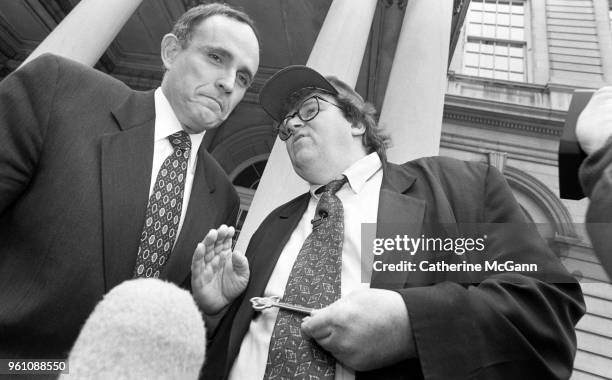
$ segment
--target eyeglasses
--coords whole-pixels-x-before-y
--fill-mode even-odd
[[[340,106],[321,97],[316,95],[314,95],[306,99],[302,102],[294,113],[287,115],[279,125],[277,129],[279,136],[282,141],[286,141],[293,133],[293,129],[288,122],[296,116],[302,121],[305,122],[309,121],[315,118],[320,111],[320,107],[319,100],[330,104],[342,109]]]

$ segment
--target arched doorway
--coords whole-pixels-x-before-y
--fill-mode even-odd
[[[266,165],[269,154],[263,154],[261,155],[255,156],[238,165],[230,174],[230,178],[240,197],[240,208],[235,228],[236,228],[236,240],[238,236],[247,214],[257,187]]]

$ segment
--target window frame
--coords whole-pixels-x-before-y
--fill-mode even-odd
[[[464,27],[464,33],[461,62],[459,66],[462,73],[466,75],[495,80],[528,83],[532,75],[530,65],[530,36],[531,30],[530,25],[529,0],[471,0],[469,9]],[[522,40],[512,39],[512,20],[514,15],[519,15],[511,12],[500,14],[508,15],[508,21],[507,28],[510,29],[508,36],[498,36],[499,25],[505,28],[505,24],[498,24],[499,7],[500,3],[508,3],[509,6],[522,4]],[[492,25],[495,36],[486,36],[480,31],[479,35],[470,33],[470,25]],[[506,56],[507,68],[498,69],[498,59],[501,55],[497,54],[496,49],[507,45],[508,54]],[[481,8],[474,11],[481,12],[480,24],[474,23],[473,8],[474,4],[482,4]],[[522,58],[522,73],[511,69],[512,60]],[[492,65],[482,65],[481,61],[483,56],[491,56]],[[510,54],[511,48],[518,48],[522,49],[522,57]],[[494,24],[486,23],[485,14],[494,14]],[[482,45],[492,45],[492,52],[483,52]],[[478,57],[478,62],[466,62],[474,56]],[[478,44],[478,52],[473,49],[473,44]],[[490,71],[489,75],[482,73],[483,69]],[[506,73],[503,77],[497,73]],[[521,80],[516,75],[522,75]],[[490,4],[488,10],[486,3]],[[489,11],[494,9],[494,13]]]

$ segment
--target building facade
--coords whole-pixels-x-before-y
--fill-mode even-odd
[[[602,379],[612,377],[612,287],[592,250],[584,229],[584,221],[588,200],[559,199],[557,155],[560,138],[574,89],[593,89],[612,84],[612,37],[608,2],[603,0],[472,0],[449,71],[440,154],[468,160],[487,161],[502,171],[528,217],[539,226],[540,231],[571,272],[581,279],[588,312],[579,323],[577,332],[579,348],[575,362],[574,379]]]

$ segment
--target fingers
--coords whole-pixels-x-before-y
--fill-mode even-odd
[[[214,229],[211,229],[207,234],[202,242],[204,247],[205,253],[205,260],[206,262],[210,262],[215,254],[214,250],[216,242],[218,238],[218,231]]]
[[[200,242],[196,247],[194,254],[192,258],[192,263],[191,268],[192,274],[201,275],[210,271],[217,272],[223,264],[223,260],[222,255],[216,255],[204,242]]]
[[[205,247],[203,242],[200,242],[196,247],[192,260],[191,271],[194,272],[204,264],[205,260],[205,256],[206,252]]]
[[[232,240],[235,234],[235,230],[234,227],[229,227],[223,224],[217,229],[211,229],[207,234],[202,242],[204,244],[205,254],[205,261],[208,262],[212,261],[215,256],[222,255],[221,259],[224,259],[228,257],[232,246]]]
[[[217,234],[214,246],[215,254],[219,255],[223,253],[228,254],[224,251],[231,251],[231,245],[232,241],[235,231],[233,227],[229,227],[223,224],[217,230]]]
[[[222,235],[220,233],[219,239],[223,236],[223,241],[221,242],[223,249],[227,250],[231,250],[233,238],[235,234],[235,230],[233,226],[228,227],[224,225],[220,226],[222,227],[226,227],[223,229],[224,234]]]
[[[325,308],[313,311],[310,316],[304,318],[301,327],[302,331],[307,335],[320,342],[331,335],[333,330],[333,321],[334,315],[330,308]]]
[[[197,290],[206,288],[211,289],[215,286],[222,288],[222,282],[224,278],[231,278],[233,262],[232,255],[232,240],[235,234],[235,229],[226,225],[222,225],[217,229],[212,229],[207,233],[202,242],[198,243],[193,254],[191,267],[192,275],[192,289]],[[248,263],[245,264],[246,258],[237,258],[236,265],[240,268],[244,275],[241,277],[248,279]],[[223,276],[228,273],[227,277]]]
[[[221,244],[222,245],[228,242],[228,240],[231,244],[231,239],[232,239],[235,233],[235,231],[234,227],[228,227],[227,225],[223,224],[217,229],[218,236],[217,234],[217,243]]]
[[[232,255],[232,259],[231,260],[233,269],[236,274],[243,277],[245,276],[249,277],[249,268],[248,261],[245,255],[238,251],[234,251]]]

